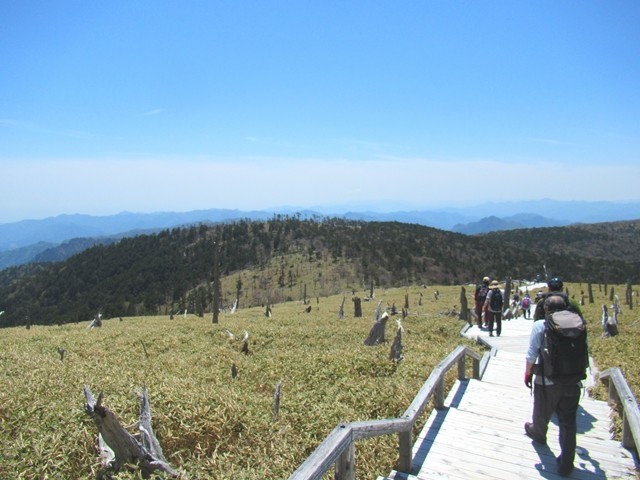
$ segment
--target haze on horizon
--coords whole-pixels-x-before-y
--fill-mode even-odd
[[[383,211],[474,205],[490,201],[550,199],[625,202],[640,201],[640,8],[638,1],[408,2],[225,2],[117,1],[100,4],[59,0],[45,3],[9,2],[0,3],[0,53],[4,66],[0,81],[0,223],[74,213],[106,215],[122,212],[186,211],[215,208],[261,210],[283,206],[302,208],[342,206]]]

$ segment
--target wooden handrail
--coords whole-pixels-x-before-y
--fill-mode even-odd
[[[444,408],[444,385],[445,375],[454,365],[458,365],[458,379],[465,380],[466,366],[465,362],[468,355],[473,361],[473,378],[477,379],[481,378],[480,363],[483,357],[466,346],[459,346],[436,366],[401,418],[354,422],[337,426],[291,476],[288,480],[319,480],[335,463],[335,480],[355,480],[355,450],[354,445],[357,440],[398,433],[399,439],[399,460],[397,468],[400,472],[410,473],[412,460],[412,429],[433,394],[436,409]]]
[[[636,400],[620,368],[614,367],[601,372],[599,376],[600,380],[608,382],[609,388],[609,400],[614,401],[622,407],[622,444],[624,448],[633,449],[640,453],[640,411]]]

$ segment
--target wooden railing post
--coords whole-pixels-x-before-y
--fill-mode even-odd
[[[624,410],[622,412],[622,446],[628,449],[632,448],[636,448],[635,441],[634,443],[633,433],[629,422],[629,418]]]
[[[445,388],[445,378],[443,373],[438,380],[436,388],[434,394],[434,405],[436,409],[440,409],[444,408],[444,401],[445,397],[444,392]]]
[[[473,378],[476,379],[480,379],[480,360],[475,358],[473,358]]]
[[[458,364],[458,380],[463,381],[466,377],[466,353],[459,359]]]
[[[342,452],[335,464],[335,480],[355,480],[355,442],[351,442],[349,446]]]
[[[412,455],[412,434],[410,429],[406,431],[402,431],[398,433],[399,439],[399,459],[397,469],[400,472],[407,473],[407,474],[411,473]]]
[[[608,386],[608,390],[609,400],[612,402],[619,403],[620,399],[615,383],[612,379],[609,379]]]
[[[609,389],[609,400],[616,403],[619,406],[622,423],[622,445],[624,448],[640,450],[640,411],[638,408],[638,404],[620,368],[614,367],[600,373],[600,378],[608,383]]]
[[[371,420],[338,425],[291,476],[288,480],[320,480],[333,465],[336,480],[355,480],[355,441],[363,439],[398,433],[399,439],[399,456],[396,471],[411,474],[413,446],[412,433],[417,421],[433,395],[435,409],[444,409],[445,391],[445,375],[457,362],[459,379],[464,379],[466,371],[465,356],[470,355],[474,361],[474,378],[479,378],[480,364],[480,355],[467,347],[459,346],[444,359],[431,373],[407,409],[402,417],[393,419]]]

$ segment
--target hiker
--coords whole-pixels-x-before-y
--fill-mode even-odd
[[[521,310],[522,308],[524,318],[527,319],[531,318],[531,299],[529,293],[527,292],[524,296],[521,302]]]
[[[563,280],[559,277],[553,277],[547,282],[548,292],[544,293],[540,290],[536,296],[536,306],[534,311],[533,320],[545,319],[544,302],[548,296],[561,294],[567,301],[570,309],[582,316],[582,313],[579,304],[572,299],[569,299],[566,294],[563,293]]]
[[[490,278],[486,276],[483,279],[481,284],[477,285],[474,295],[475,307],[477,318],[477,323],[479,328],[486,327],[486,318],[483,318],[483,313],[486,297],[489,291]]]
[[[496,333],[498,337],[501,335],[501,329],[503,305],[503,299],[502,292],[500,291],[498,282],[495,280],[491,282],[490,289],[485,301],[485,308],[488,318],[488,322],[489,336],[493,337],[494,322],[496,326]]]
[[[561,279],[554,277],[548,283],[549,291],[536,307],[526,360],[524,383],[529,389],[533,388],[534,403],[531,421],[524,424],[525,433],[537,443],[546,444],[546,436],[550,419],[555,411],[559,427],[559,440],[561,452],[556,461],[559,475],[566,476],[573,472],[575,455],[577,426],[576,418],[582,385],[581,380],[585,379],[588,360],[585,325],[579,308],[576,310],[562,290],[563,284]],[[538,310],[538,305],[542,310],[542,314]],[[567,332],[563,341],[563,332]],[[568,345],[566,351],[563,345]]]

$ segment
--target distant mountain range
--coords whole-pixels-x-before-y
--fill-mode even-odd
[[[330,217],[367,221],[392,221],[416,224],[471,235],[512,229],[563,226],[578,223],[593,223],[636,219],[640,218],[640,202],[630,203],[596,202],[573,201],[569,202],[544,199],[539,201],[492,203],[462,208],[445,208],[432,210],[400,211],[385,213],[370,211],[343,211],[338,213],[321,208],[295,210],[292,206],[280,210],[244,211],[228,209],[214,209],[183,212],[132,213],[126,212],[111,216],[63,215],[37,220],[25,220],[12,223],[0,224],[0,269],[32,262],[47,262],[63,260],[93,245],[113,243],[121,238],[176,227],[201,223],[217,223],[243,219],[266,220],[282,215],[296,216],[301,218]]]

